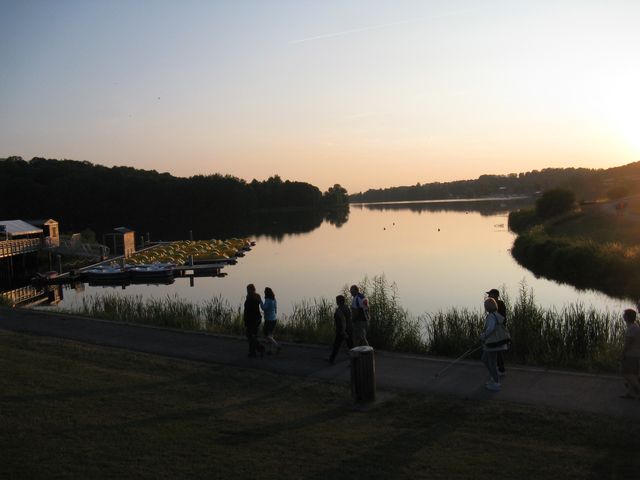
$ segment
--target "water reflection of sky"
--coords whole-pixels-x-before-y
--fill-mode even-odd
[[[333,298],[345,285],[358,282],[365,277],[384,274],[388,280],[397,284],[401,304],[415,314],[433,312],[451,307],[480,309],[487,289],[506,287],[507,294],[514,297],[523,281],[533,290],[538,304],[560,308],[568,303],[579,302],[618,312],[629,307],[628,303],[610,298],[597,292],[581,291],[543,279],[539,279],[516,263],[509,252],[515,236],[507,228],[507,212],[494,206],[490,211],[433,208],[351,208],[349,220],[339,227],[326,222],[311,232],[274,238],[267,236],[256,237],[258,245],[235,265],[225,267],[226,278],[197,278],[191,288],[188,279],[177,279],[173,285],[154,286],[136,285],[123,289],[86,286],[84,292],[66,291],[62,306],[73,306],[82,296],[110,292],[126,295],[160,296],[173,295],[196,302],[219,294],[235,305],[241,303],[247,283],[254,283],[261,293],[267,285],[275,291],[281,312],[288,313],[293,303],[322,297]]]

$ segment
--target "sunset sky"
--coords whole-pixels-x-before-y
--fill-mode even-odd
[[[180,176],[217,173],[230,174],[249,180],[278,174],[283,178],[310,182],[324,189],[337,182],[352,192],[381,187],[474,178],[484,173],[504,174],[548,167],[608,167],[640,160],[640,2],[635,0],[439,1],[280,1],[276,0],[234,1],[86,0],[70,1],[0,0],[0,156],[65,158],[164,171]]]

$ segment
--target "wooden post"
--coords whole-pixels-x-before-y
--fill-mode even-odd
[[[59,253],[57,256],[56,254],[57,265],[57,269],[59,274],[62,274],[62,257]]]

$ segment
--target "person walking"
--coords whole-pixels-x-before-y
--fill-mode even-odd
[[[244,304],[243,319],[244,321],[249,348],[249,357],[257,357],[256,353],[258,350],[263,351],[260,347],[258,340],[258,332],[261,321],[260,305],[262,301],[259,294],[256,293],[256,288],[252,283],[246,286],[247,294]]]
[[[630,399],[636,399],[640,398],[640,382],[638,376],[640,373],[640,326],[636,321],[637,317],[636,310],[628,309],[623,312],[623,319],[626,325],[625,340],[622,353],[621,366],[621,373],[627,390],[625,394],[621,395],[621,398]]]
[[[352,296],[351,311],[353,335],[353,344],[356,346],[369,345],[366,337],[368,322],[370,318],[369,305],[368,299],[361,293],[356,285],[352,285],[350,288],[350,292]]]
[[[507,316],[505,303],[499,298],[500,294],[498,290],[494,288],[485,293],[490,297],[488,298],[492,298],[496,301],[498,313],[503,316],[503,325],[506,326],[506,322]],[[497,365],[498,375],[501,377],[505,376],[506,374],[504,362],[504,351],[497,351]]]
[[[486,313],[484,331],[480,336],[483,346],[483,351],[481,359],[487,368],[491,378],[485,385],[486,388],[493,391],[500,391],[502,387],[499,378],[497,367],[497,352],[507,350],[509,337],[508,333],[504,328],[502,315],[498,312],[497,302],[492,298],[487,298],[484,303]]]
[[[265,300],[261,302],[260,306],[264,313],[264,319],[263,332],[266,342],[267,347],[266,350],[267,355],[271,355],[275,346],[276,353],[280,353],[281,347],[275,340],[273,335],[277,321],[277,302],[273,290],[269,287],[265,287],[264,294]]]
[[[347,331],[347,326],[351,317],[351,311],[346,305],[346,298],[342,295],[338,295],[336,298],[336,303],[337,307],[334,313],[335,337],[330,357],[328,359],[329,363],[334,364],[335,359],[344,340],[346,342],[349,349],[353,348],[353,343]]]

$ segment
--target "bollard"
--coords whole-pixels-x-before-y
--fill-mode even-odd
[[[375,400],[376,395],[375,364],[374,351],[372,347],[368,346],[361,346],[351,349],[349,353],[351,364],[351,386],[352,396],[356,402],[361,403],[371,402]]]

